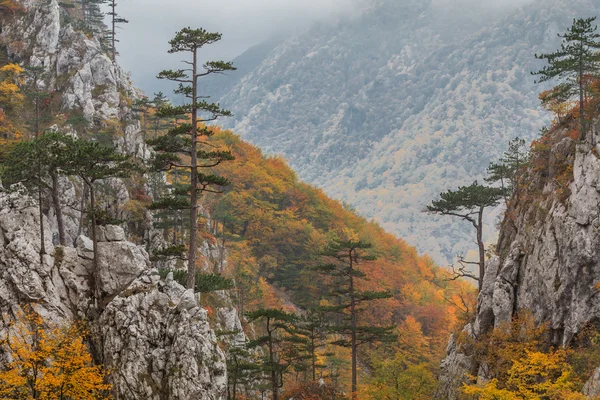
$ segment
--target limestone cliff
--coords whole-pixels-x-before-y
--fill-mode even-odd
[[[512,200],[502,225],[496,256],[490,260],[484,286],[479,296],[476,320],[465,328],[465,332],[476,338],[490,329],[510,319],[519,310],[530,310],[538,323],[547,323],[550,331],[550,340],[558,345],[568,346],[585,326],[600,320],[600,306],[598,286],[600,279],[600,164],[599,153],[600,125],[596,124],[585,142],[574,140],[568,128],[557,128],[546,134],[535,147],[531,164],[518,193]],[[463,347],[453,338],[448,347],[448,357],[442,362],[439,399],[457,399],[457,389],[467,372],[485,378],[473,359],[468,356],[469,349]],[[600,369],[586,385],[586,395],[600,395]]]
[[[84,318],[90,326],[89,344],[95,360],[104,364],[111,371],[110,379],[116,399],[194,399],[217,400],[223,398],[227,382],[225,357],[219,347],[205,310],[199,305],[196,295],[170,279],[162,280],[151,264],[146,249],[161,242],[155,232],[144,231],[146,247],[127,241],[131,233],[119,226],[107,226],[99,229],[99,268],[96,274],[105,302],[100,309],[95,306],[90,289],[92,282],[92,244],[81,218],[83,187],[77,179],[63,178],[61,182],[61,199],[70,246],[56,246],[56,224],[52,207],[44,206],[46,254],[40,262],[40,223],[36,202],[21,191],[0,191],[0,302],[0,343],[10,332],[10,326],[25,305],[31,305],[47,322],[60,325]],[[110,139],[123,152],[145,159],[148,151],[143,142],[138,120],[131,109],[131,101],[137,94],[127,75],[107,56],[98,40],[74,28],[68,11],[57,0],[21,1],[27,11],[3,23],[0,35],[0,51],[6,51],[9,60],[28,66],[42,66],[47,74],[40,83],[61,95],[64,113],[78,112],[86,122],[79,128],[66,123],[54,128],[77,135],[92,126],[105,126],[115,121],[122,129]],[[106,182],[118,204],[125,204],[130,198],[128,185],[118,178]],[[240,325],[230,309],[225,325]],[[0,364],[10,356],[5,348],[0,347]]]

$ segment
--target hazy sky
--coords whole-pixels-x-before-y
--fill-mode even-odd
[[[132,73],[135,84],[148,92],[155,87],[154,78],[159,70],[170,68],[179,68],[177,55],[170,56],[166,54],[169,47],[168,41],[176,31],[186,26],[201,27],[210,31],[217,31],[223,33],[223,40],[203,50],[202,54],[205,59],[222,59],[228,61],[252,46],[279,32],[297,29],[316,19],[330,17],[347,9],[354,0],[219,0],[215,1],[201,0],[121,0],[118,5],[120,14],[131,22],[120,31],[120,43],[118,49],[122,55],[119,60],[124,68]]]
[[[135,85],[150,93],[157,88],[155,77],[160,70],[169,68],[174,69],[179,68],[178,55],[167,56],[168,41],[176,31],[186,26],[199,27],[223,33],[223,41],[207,48],[202,54],[205,59],[222,59],[228,61],[252,46],[275,34],[300,28],[315,20],[335,17],[341,14],[350,13],[356,8],[356,3],[372,0],[175,0],[120,0],[118,4],[118,12],[130,21],[120,32],[120,43],[118,49],[122,54],[120,61],[124,69],[132,72]],[[484,3],[495,6],[520,4],[531,0],[432,0],[441,3],[463,2]]]

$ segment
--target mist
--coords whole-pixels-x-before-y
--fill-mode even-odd
[[[207,30],[221,32],[224,40],[202,50],[201,60],[231,60],[249,48],[274,36],[284,36],[298,30],[306,28],[316,21],[321,20],[334,19],[357,12],[369,2],[378,0],[223,0],[215,2],[184,0],[121,0],[118,5],[118,13],[130,21],[118,33],[119,42],[118,47],[120,64],[127,71],[131,71],[134,83],[149,95],[159,90],[168,91],[168,84],[159,82],[154,78],[160,70],[178,68],[179,56],[166,54],[169,47],[168,42],[179,29],[189,26],[194,28],[201,27]],[[456,4],[470,4],[489,7],[514,7],[526,3],[532,0],[433,0],[433,4],[447,5]]]

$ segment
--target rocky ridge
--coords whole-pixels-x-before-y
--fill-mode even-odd
[[[99,267],[96,274],[104,301],[101,308],[96,307],[90,289],[92,278],[92,244],[82,224],[83,185],[77,179],[61,178],[61,200],[70,247],[56,246],[56,223],[52,207],[44,204],[45,254],[40,262],[40,221],[36,202],[17,188],[0,191],[0,240],[4,241],[0,254],[0,343],[10,332],[11,324],[28,304],[50,325],[64,325],[80,319],[87,321],[91,332],[89,342],[94,358],[114,372],[109,376],[115,397],[122,399],[222,399],[226,390],[227,374],[224,355],[217,344],[217,338],[209,323],[207,311],[200,306],[196,295],[168,277],[163,281],[149,261],[147,249],[161,245],[160,234],[146,231],[147,248],[128,241],[129,232],[118,226],[100,227],[98,231]],[[123,152],[143,159],[149,155],[140,132],[140,125],[129,104],[138,93],[126,74],[105,54],[99,41],[74,28],[67,12],[57,0],[22,1],[26,12],[4,24],[0,34],[0,49],[6,48],[10,60],[26,65],[43,67],[47,75],[38,83],[61,95],[64,113],[80,113],[87,123],[81,128],[66,124],[52,128],[79,136],[92,124],[106,126],[115,122],[122,126],[122,134],[113,138],[113,143]],[[130,201],[129,188],[124,180],[112,179],[105,182],[119,206]],[[218,310],[221,325],[231,328],[241,326],[235,309],[226,305]],[[0,347],[0,362],[7,360],[8,352]],[[207,254],[215,251],[207,245]]]
[[[598,300],[600,276],[600,253],[597,244],[600,240],[600,162],[599,155],[600,125],[596,124],[587,141],[582,143],[570,138],[568,128],[558,128],[548,133],[549,149],[535,156],[536,170],[530,169],[525,180],[528,186],[517,195],[503,223],[496,255],[489,263],[483,288],[479,296],[476,320],[464,328],[465,333],[475,338],[511,319],[520,310],[530,310],[538,323],[547,323],[552,343],[563,346],[569,345],[586,326],[600,322],[600,304]],[[453,337],[449,343],[447,358],[442,362],[440,388],[437,399],[458,399],[457,389],[468,373],[485,380],[489,378],[469,355],[468,350]],[[600,396],[600,367],[592,377],[581,377],[589,380],[584,389],[585,395]],[[568,178],[565,186],[562,182],[561,176]]]

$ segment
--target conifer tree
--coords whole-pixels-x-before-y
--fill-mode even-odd
[[[585,101],[585,94],[591,81],[591,77],[597,76],[600,66],[600,55],[598,51],[600,47],[600,36],[597,32],[597,26],[592,26],[597,17],[581,19],[574,19],[573,23],[566,33],[557,35],[564,40],[560,49],[553,53],[536,55],[536,58],[546,60],[549,64],[539,71],[531,73],[540,76],[537,83],[545,82],[557,78],[562,80],[559,93],[570,98],[574,96],[579,96],[580,126],[583,141],[585,140],[586,132]]]
[[[47,91],[43,89],[40,84],[46,75],[44,67],[35,67],[30,66],[23,68],[28,82],[24,85],[24,92],[26,97],[34,107],[34,114],[30,124],[33,133],[36,140],[40,137],[42,130],[42,122],[47,120],[47,116],[42,114],[42,101],[49,96]],[[38,181],[36,185],[37,189],[40,224],[40,235],[41,239],[40,256],[40,263],[42,263],[43,254],[46,254],[45,243],[45,232],[43,216],[43,186],[41,181],[42,177],[41,153],[43,149],[33,146],[38,150],[37,159],[34,163],[38,169],[37,173]]]
[[[304,357],[310,364],[308,371],[313,382],[317,380],[317,371],[326,367],[318,361],[319,356],[324,354],[319,354],[320,350],[326,346],[329,332],[329,327],[326,322],[324,313],[319,311],[309,310],[306,315],[297,318],[294,324],[295,333],[305,339],[299,343],[301,352],[307,355]]]
[[[232,347],[227,352],[228,386],[228,400],[237,400],[238,390],[240,386],[249,387],[257,379],[260,367],[255,360],[253,360],[252,355],[248,349],[245,347]]]
[[[342,339],[336,340],[333,344],[351,349],[352,364],[351,371],[351,381],[352,399],[357,399],[358,379],[358,348],[363,345],[378,342],[388,342],[396,339],[393,326],[380,327],[360,324],[359,317],[366,311],[365,307],[369,302],[393,297],[391,293],[384,291],[361,291],[359,287],[359,280],[365,280],[367,276],[362,269],[362,264],[376,259],[367,252],[373,247],[369,244],[356,240],[334,241],[322,255],[329,263],[315,267],[318,272],[333,279],[329,295],[334,301],[332,306],[322,307],[323,311],[336,313],[342,315],[342,322],[331,327],[334,331],[342,335]]]
[[[525,146],[525,140],[521,139],[517,137],[509,142],[509,148],[498,162],[490,164],[488,168],[488,176],[485,180],[489,183],[500,183],[502,189],[504,189],[507,195],[513,195],[518,192],[520,185],[519,175],[521,168],[527,164],[529,156]]]
[[[83,20],[84,25],[93,33],[97,33],[100,31],[99,27],[102,26],[105,14],[101,10],[102,5],[106,3],[106,0],[75,0],[80,4]]]
[[[220,108],[219,104],[207,103],[198,91],[198,79],[213,74],[218,74],[235,69],[230,62],[212,61],[204,63],[202,70],[198,60],[198,52],[205,46],[221,40],[221,34],[208,32],[202,29],[184,28],[176,34],[175,38],[169,42],[171,46],[169,53],[187,53],[192,61],[183,61],[191,68],[178,70],[166,70],[159,73],[158,78],[177,82],[179,86],[175,93],[183,95],[190,100],[190,103],[178,106],[165,106],[157,113],[162,117],[177,117],[191,122],[180,123],[164,136],[156,138],[149,142],[157,153],[153,163],[155,170],[166,171],[178,170],[189,177],[190,183],[188,187],[190,216],[188,256],[188,275],[187,288],[195,288],[195,278],[198,220],[198,194],[203,191],[216,191],[208,188],[214,186],[224,186],[228,184],[227,179],[211,174],[204,174],[199,171],[203,168],[212,168],[225,161],[234,159],[231,152],[216,149],[200,139],[213,135],[212,131],[203,124],[214,121],[221,117],[232,115],[229,111]]]
[[[110,178],[126,178],[135,173],[141,172],[142,168],[130,157],[119,153],[113,148],[103,146],[97,142],[78,139],[72,139],[67,142],[67,147],[65,153],[69,155],[69,160],[64,169],[66,174],[77,176],[82,179],[88,189],[89,193],[90,218],[91,222],[91,233],[93,245],[93,263],[96,276],[94,292],[97,304],[101,304],[101,296],[97,274],[98,268],[98,243],[96,235],[98,212],[96,201],[96,190],[95,185],[97,181],[104,180]]]
[[[273,400],[279,400],[279,391],[283,386],[283,377],[290,364],[284,361],[282,355],[284,353],[286,344],[294,334],[293,327],[293,323],[296,317],[294,315],[278,309],[262,309],[245,314],[250,322],[260,326],[264,334],[248,343],[248,348],[251,349],[264,346],[266,355],[265,359],[261,366],[262,372],[268,375],[268,379]]]
[[[108,32],[107,38],[111,44],[111,58],[114,63],[116,60],[116,56],[118,53],[116,49],[116,43],[120,42],[116,37],[116,33],[118,26],[129,23],[128,19],[123,18],[116,12],[117,4],[116,0],[108,0],[108,6],[110,7],[110,11],[106,14],[110,17],[110,29]]]
[[[440,194],[440,199],[427,206],[427,211],[431,213],[436,214],[458,217],[472,224],[476,231],[479,256],[478,262],[470,262],[466,261],[462,258],[458,261],[462,266],[456,274],[455,278],[462,277],[467,277],[478,281],[479,286],[479,290],[481,290],[485,273],[485,247],[483,239],[483,221],[485,208],[497,206],[506,193],[506,189],[484,186],[474,182],[471,186],[460,187],[455,191],[450,190]],[[477,276],[468,272],[466,266],[472,264],[477,265],[479,270],[479,275]]]
[[[49,132],[31,141],[20,142],[11,147],[2,160],[2,167],[0,174],[5,185],[9,186],[17,183],[21,183],[32,192],[36,192],[48,190],[50,191],[57,221],[59,241],[62,246],[66,246],[66,236],[63,216],[59,193],[59,176],[63,174],[63,168],[67,166],[68,157],[65,151],[71,138],[59,133]]]

